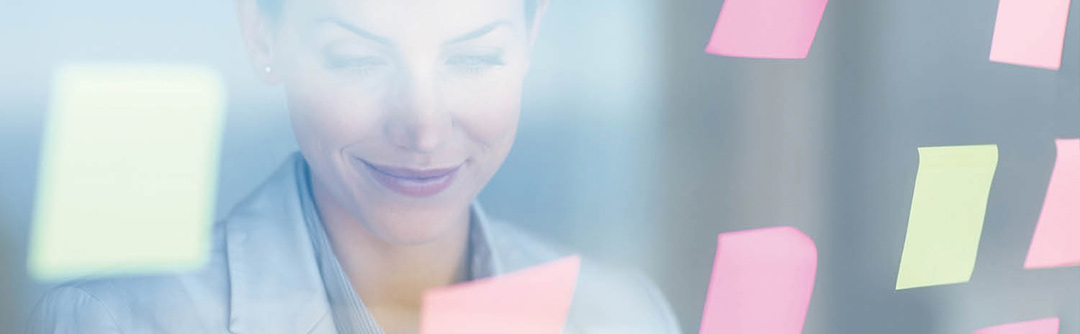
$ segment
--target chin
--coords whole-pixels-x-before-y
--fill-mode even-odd
[[[403,215],[394,215],[396,219],[373,221],[368,227],[376,232],[377,236],[388,243],[402,245],[418,245],[427,244],[442,238],[454,230],[456,222],[445,217],[454,215],[449,213],[434,217],[407,217],[416,216],[415,212]]]
[[[462,210],[469,211],[469,202],[456,200],[451,203],[425,203],[428,205],[416,205],[419,203],[412,203],[408,205],[397,205],[385,202],[376,204],[369,210],[361,211],[366,213],[362,219],[368,229],[380,239],[388,243],[402,245],[417,245],[430,243],[446,236],[454,231],[460,222],[457,218],[462,214]]]

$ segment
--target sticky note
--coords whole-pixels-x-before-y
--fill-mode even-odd
[[[432,289],[424,293],[421,313],[420,334],[476,333],[481,334],[512,333],[535,334],[562,333],[568,314],[576,285],[581,259],[577,256],[571,256],[556,261],[504,275],[464,283],[448,287]]]
[[[1024,266],[1025,269],[1045,268],[1069,266],[1080,266],[1080,139],[1058,139],[1056,143],[1057,149],[1057,160],[1053,169],[1042,209]]]
[[[975,331],[971,334],[1059,334],[1060,319],[1055,317],[1031,321],[1008,324],[991,327]]]
[[[700,327],[700,333],[749,334],[753,333],[798,334],[802,331],[814,286],[817,266],[817,250],[813,241],[794,227],[776,227],[720,234],[718,238],[717,249]]]
[[[926,147],[919,148],[919,166],[916,178],[907,231],[895,289],[904,289],[967,282],[973,272],[991,185],[998,161],[997,145],[974,146]]]
[[[812,45],[828,0],[725,0],[722,7],[710,41],[705,52],[712,54],[736,57],[778,59],[801,59],[806,58]]]
[[[224,88],[216,71],[201,66],[88,64],[63,66],[55,72],[51,101],[45,124],[28,265],[31,275],[40,280],[56,280],[91,274],[132,274],[195,269],[207,259],[209,248],[207,239],[212,220],[225,99]]]
[[[1000,0],[990,53],[990,61],[1056,70],[1060,68],[1070,4],[1070,0]]]

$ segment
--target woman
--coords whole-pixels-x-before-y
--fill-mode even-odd
[[[215,227],[212,258],[206,268],[197,273],[84,281],[67,284],[50,292],[36,310],[30,331],[50,333],[411,333],[417,331],[422,291],[430,288],[496,275],[544,263],[564,255],[530,236],[486,218],[474,199],[503,162],[513,144],[519,115],[523,79],[529,67],[529,55],[547,0],[304,0],[238,0],[241,29],[256,72],[265,83],[282,85],[287,95],[293,129],[301,150]],[[673,333],[679,331],[666,303],[649,282],[584,263],[566,331],[574,333]]]

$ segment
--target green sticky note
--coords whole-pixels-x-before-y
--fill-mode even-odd
[[[223,84],[217,72],[201,66],[88,64],[63,66],[55,72],[52,99],[45,126],[28,266],[32,277],[45,281],[65,279],[91,274],[135,274],[196,269],[207,260],[224,113],[225,97]]]
[[[904,289],[967,282],[973,272],[990,189],[998,161],[997,145],[979,145],[973,146],[930,147],[919,148],[919,167],[916,179],[906,238],[895,289]]]

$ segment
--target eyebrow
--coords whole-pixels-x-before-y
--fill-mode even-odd
[[[343,28],[359,36],[388,46],[394,44],[389,38],[383,37],[340,19],[333,17],[318,20],[313,24],[333,24]],[[504,20],[500,20],[488,24],[480,28],[453,38],[444,43],[444,45],[459,43],[484,36],[501,27],[510,27],[513,25],[510,21]]]
[[[460,36],[454,38],[444,43],[444,44],[453,44],[462,42],[478,38],[483,36],[501,27],[511,27],[513,24],[509,21],[503,20],[493,22],[473,31],[464,34]]]
[[[348,30],[354,34],[364,38],[372,40],[381,44],[388,45],[388,46],[393,44],[388,38],[380,36],[337,18],[331,17],[330,18],[326,18],[315,21],[314,25],[323,24],[333,24]]]

